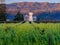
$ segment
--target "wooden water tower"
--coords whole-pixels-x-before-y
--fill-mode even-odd
[[[33,12],[29,12],[29,21],[31,21],[32,23],[33,19]]]

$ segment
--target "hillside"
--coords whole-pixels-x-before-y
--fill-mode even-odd
[[[42,2],[17,2],[19,3],[6,4],[0,4],[0,12],[5,12],[5,10],[7,14],[5,15],[9,14],[8,16],[8,18],[10,14],[12,17],[13,14],[13,16],[17,14],[18,10],[19,11],[23,14],[27,14],[31,11],[35,14],[33,15],[37,15],[38,20],[37,18],[38,21],[47,20],[45,21],[50,20],[60,21],[60,3],[54,3]],[[6,7],[6,8],[5,9],[5,7]]]
[[[25,14],[31,11],[35,14],[41,13],[42,12],[46,12],[50,11],[51,12],[56,11],[60,11],[60,3],[54,3],[42,2],[19,2],[17,3],[7,4],[6,7],[6,12],[10,13],[15,14],[19,11],[24,14]]]

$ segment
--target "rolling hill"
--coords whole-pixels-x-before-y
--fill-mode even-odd
[[[6,7],[6,12],[10,13],[15,14],[19,11],[24,14],[25,14],[31,11],[35,14],[37,14],[43,12],[49,12],[47,11],[51,12],[56,11],[60,11],[60,3],[54,3],[42,2],[19,2],[17,3],[7,4]]]
[[[17,2],[19,3],[6,4],[0,4],[0,12],[4,11],[8,14],[16,15],[18,11],[23,14],[28,14],[29,12],[33,12],[35,16],[36,14],[38,18],[37,20],[39,21],[40,20],[51,20],[60,21],[60,3],[54,3],[42,2]],[[5,7],[6,7],[6,8],[5,9]]]

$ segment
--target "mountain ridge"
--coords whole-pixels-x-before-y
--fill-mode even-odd
[[[30,12],[34,12],[32,13],[36,14],[44,12],[51,12],[56,11],[60,11],[60,3],[54,3],[42,2],[20,2],[16,3],[6,4],[6,12],[9,13],[13,14],[17,14],[18,10],[19,11],[24,14],[28,14]]]

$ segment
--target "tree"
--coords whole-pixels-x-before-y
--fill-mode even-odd
[[[6,5],[4,4],[0,4],[0,21],[5,21],[6,19],[5,15],[6,9]]]
[[[19,11],[15,17],[14,21],[23,21],[24,20],[23,13],[22,15]]]
[[[0,21],[6,21],[6,17],[4,12],[1,13],[0,11]]]

